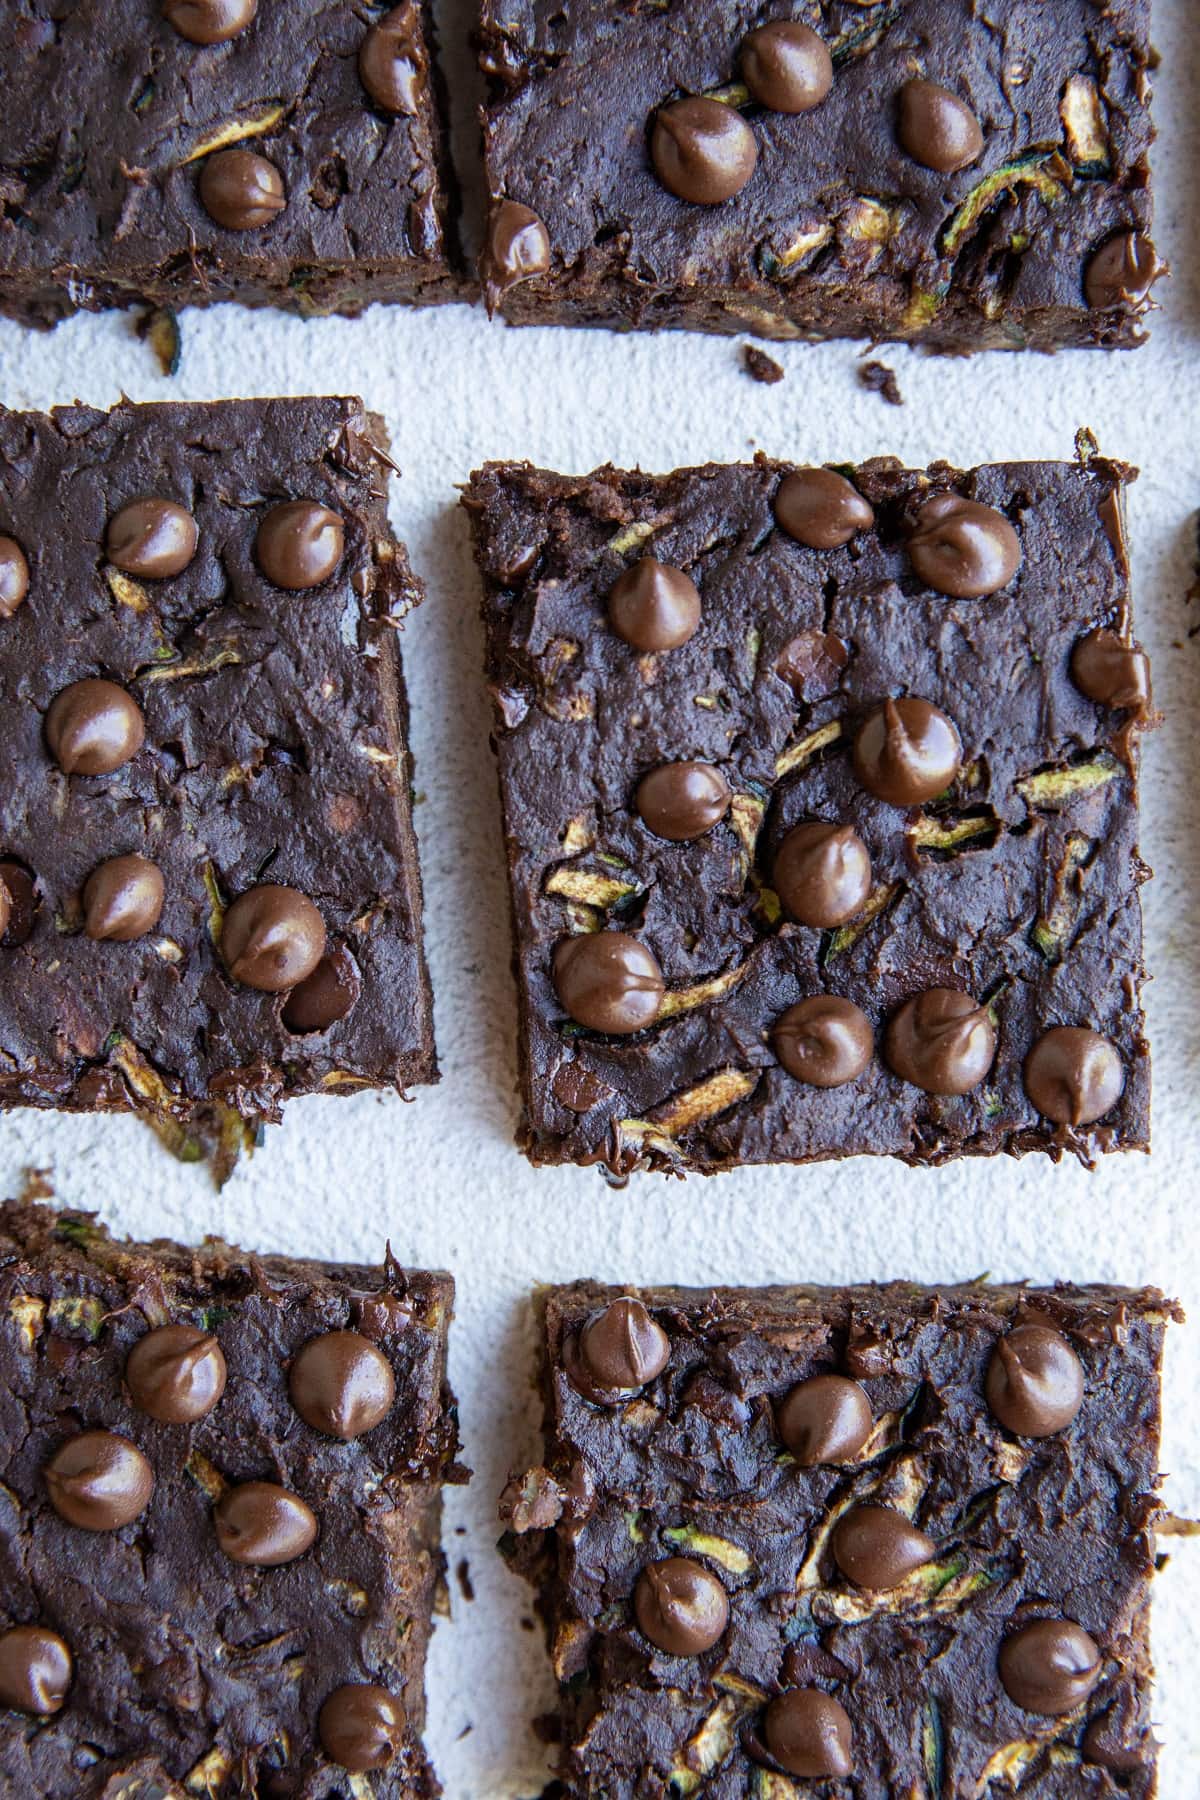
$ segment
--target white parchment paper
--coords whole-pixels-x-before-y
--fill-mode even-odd
[[[393,489],[393,518],[428,586],[428,602],[404,629],[430,953],[443,1081],[404,1104],[395,1096],[300,1101],[219,1195],[202,1169],[176,1165],[137,1122],[17,1112],[0,1121],[0,1192],[14,1193],[26,1167],[48,1168],[61,1201],[96,1208],[116,1231],[195,1238],[211,1230],[254,1248],[377,1260],[387,1236],[402,1260],[454,1270],[460,1289],[451,1363],[474,1484],[449,1496],[446,1522],[454,1616],[438,1625],[431,1659],[429,1740],[450,1800],[511,1800],[540,1792],[549,1759],[528,1725],[554,1698],[526,1594],[495,1557],[495,1497],[508,1470],[536,1453],[526,1294],[533,1283],[589,1274],[619,1282],[843,1281],[901,1276],[933,1281],[977,1275],[1157,1282],[1189,1305],[1197,1324],[1172,1333],[1167,1378],[1166,1495],[1178,1512],[1200,1513],[1200,1265],[1197,1074],[1200,1055],[1200,783],[1196,740],[1200,607],[1188,607],[1200,496],[1200,200],[1200,45],[1194,0],[1157,0],[1158,245],[1174,266],[1149,347],[1127,355],[1002,356],[951,363],[886,349],[907,403],[897,410],[858,386],[855,346],[782,346],[786,381],[768,388],[747,379],[735,340],[506,330],[466,307],[307,322],[228,307],[184,314],[182,368],[167,381],[124,316],[80,317],[45,336],[0,323],[0,401],[10,407],[266,394],[358,393],[386,416],[404,478]],[[797,460],[853,460],[893,452],[916,464],[1071,456],[1075,427],[1087,423],[1105,451],[1142,466],[1130,507],[1138,630],[1151,651],[1164,726],[1145,746],[1143,848],[1157,875],[1144,894],[1155,1085],[1154,1155],[1111,1158],[1094,1174],[1032,1158],[923,1171],[868,1161],[673,1181],[644,1177],[613,1193],[593,1171],[532,1172],[511,1145],[515,1106],[514,1013],[502,855],[481,663],[477,589],[454,485],[486,457],[523,457],[570,472],[608,461],[655,470],[764,451]],[[1165,1800],[1200,1795],[1200,1548],[1170,1540],[1171,1562],[1157,1582],[1155,1635]],[[466,1599],[452,1571],[466,1559],[475,1599]]]

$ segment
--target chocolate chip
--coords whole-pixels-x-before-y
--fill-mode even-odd
[[[800,1467],[807,1468],[852,1462],[869,1438],[874,1422],[868,1396],[857,1382],[836,1374],[825,1374],[812,1377],[794,1386],[776,1409],[776,1422],[779,1436]]]
[[[692,841],[710,831],[728,812],[732,795],[720,768],[705,762],[677,762],[663,765],[643,777],[636,790],[635,807],[644,824],[656,836],[671,842]]]
[[[1039,1619],[1013,1633],[1001,1643],[998,1660],[1000,1680],[1011,1700],[1024,1710],[1044,1716],[1062,1716],[1082,1705],[1100,1678],[1102,1663],[1100,1652],[1092,1637],[1072,1620]]]
[[[208,46],[228,41],[246,29],[256,15],[258,0],[164,0],[163,15],[179,34],[196,45]]]
[[[1081,1362],[1064,1337],[1048,1326],[1026,1323],[1017,1326],[999,1341],[989,1363],[985,1381],[985,1392],[989,1409],[1002,1425],[1019,1437],[1042,1438],[1062,1432],[1077,1417],[1084,1395],[1084,1377]]]
[[[1108,239],[1089,259],[1084,273],[1084,293],[1089,309],[1100,310],[1136,306],[1143,301],[1162,269],[1153,244],[1147,235],[1134,231],[1123,231]]]
[[[696,1656],[717,1643],[729,1623],[729,1602],[721,1582],[700,1564],[689,1558],[674,1557],[648,1565],[639,1576],[633,1600],[637,1623],[645,1637],[660,1650],[675,1656]]]
[[[235,147],[210,153],[203,162],[198,185],[199,198],[206,211],[217,224],[228,230],[244,231],[267,226],[287,205],[283,180],[275,165],[260,155],[242,148]]]
[[[886,1059],[896,1075],[931,1094],[950,1096],[967,1094],[987,1076],[996,1053],[996,1030],[987,1008],[977,1004],[971,996],[956,989],[934,988],[913,995],[901,1005],[888,1024],[884,1046]]]
[[[793,1688],[773,1698],[764,1715],[764,1739],[772,1760],[789,1773],[803,1778],[844,1777],[853,1773],[851,1720],[837,1699],[816,1688]]]
[[[743,81],[755,100],[772,111],[796,115],[816,107],[830,93],[834,74],[831,54],[823,39],[816,32],[798,21],[776,20],[750,32],[742,42],[740,62]]]
[[[139,939],[157,924],[164,904],[164,879],[156,864],[136,853],[110,859],[98,866],[87,879],[82,894],[85,933],[91,939],[126,943]]]
[[[691,96],[666,104],[655,114],[651,131],[650,154],[656,174],[664,187],[677,197],[696,204],[713,205],[728,201],[745,187],[753,175],[757,159],[757,144],[751,128],[735,108],[704,96]]]
[[[197,550],[198,531],[195,519],[187,508],[156,496],[132,501],[120,509],[108,523],[105,547],[108,560],[122,571],[150,579],[162,579],[178,575],[190,564]]]
[[[945,87],[920,78],[912,78],[900,89],[897,137],[901,146],[916,163],[940,173],[954,173],[974,163],[982,153],[985,141],[978,120],[972,109]]]
[[[334,1330],[309,1339],[293,1360],[289,1376],[289,1391],[293,1406],[305,1422],[316,1431],[346,1441],[358,1438],[378,1425],[389,1414],[395,1399],[395,1381],[389,1361],[369,1339],[352,1330]]]
[[[806,821],[789,830],[775,854],[772,881],[784,910],[798,923],[817,928],[836,928],[854,918],[861,910],[871,890],[872,875],[870,859],[864,842],[849,825],[822,821]]]
[[[599,1388],[607,1390],[637,1390],[656,1378],[666,1366],[670,1355],[670,1339],[640,1300],[626,1296],[595,1312],[582,1329],[579,1340],[579,1357],[588,1374]]]
[[[325,949],[325,926],[320,914],[307,897],[291,887],[263,883],[246,891],[233,902],[224,917],[220,948],[228,970],[235,980],[262,992],[280,992],[295,987],[313,973]]]
[[[146,1456],[124,1436],[104,1430],[86,1430],[68,1439],[45,1465],[44,1475],[51,1502],[57,1513],[70,1524],[92,1531],[112,1531],[127,1525],[144,1513],[154,1489],[154,1475]]]
[[[72,1680],[73,1660],[68,1644],[56,1632],[40,1626],[22,1625],[0,1632],[0,1708],[16,1710],[36,1716],[49,1717],[60,1711]]]
[[[374,103],[391,115],[417,116],[425,88],[425,62],[420,39],[420,21],[416,6],[409,1],[392,8],[367,30],[359,49],[358,70],[362,85]]]
[[[821,467],[805,467],[785,476],[774,494],[773,509],[776,524],[797,542],[814,549],[828,550],[844,546],[859,532],[870,528],[874,522],[874,509],[847,479],[833,470]]]
[[[125,1364],[125,1381],[134,1407],[159,1422],[174,1424],[194,1423],[214,1410],[225,1390],[227,1377],[226,1361],[214,1335],[187,1324],[168,1324],[149,1331],[134,1346]]]
[[[1022,563],[1021,543],[1009,519],[995,509],[954,493],[944,492],[933,495],[920,508],[908,540],[908,554],[918,578],[936,592],[955,598],[981,598],[994,594],[1007,585]]]
[[[557,997],[571,1018],[591,1030],[618,1035],[632,1034],[653,1024],[661,1009],[665,988],[662,971],[652,951],[630,935],[621,932],[605,931],[580,934],[560,941],[553,954],[552,976]]]
[[[821,994],[806,998],[785,1011],[772,1026],[770,1043],[781,1065],[795,1079],[818,1088],[835,1088],[856,1080],[870,1064],[874,1050],[874,1036],[871,1022],[859,1007],[841,996]]]
[[[660,652],[681,647],[695,634],[701,619],[701,597],[694,583],[684,572],[646,556],[624,571],[609,592],[607,606],[609,624],[618,635],[640,652]]]
[[[335,943],[322,956],[312,974],[290,991],[282,1012],[283,1023],[289,1031],[298,1034],[320,1032],[347,1015],[357,1002],[361,989],[361,976],[355,959],[345,944]]]
[[[1094,1123],[1112,1110],[1120,1098],[1125,1084],[1125,1070],[1118,1050],[1108,1038],[1088,1028],[1060,1026],[1049,1029],[1033,1046],[1024,1060],[1023,1079],[1026,1095],[1040,1114],[1055,1123],[1077,1127]]]
[[[322,1704],[318,1720],[318,1732],[323,1750],[333,1763],[353,1773],[364,1773],[382,1768],[392,1761],[404,1744],[405,1714],[401,1702],[385,1688],[371,1684],[347,1684],[333,1691]]]
[[[38,907],[38,897],[34,878],[23,865],[11,859],[0,861],[0,885],[4,892],[7,907],[4,923],[0,927],[0,935],[4,948],[15,948],[27,941],[32,932]]]
[[[489,218],[486,246],[481,262],[481,269],[489,311],[493,311],[500,297],[515,285],[546,273],[550,266],[551,255],[548,233],[540,216],[527,206],[508,199],[503,199],[493,205]]]
[[[843,641],[833,634],[811,630],[800,632],[786,643],[776,663],[776,672],[799,697],[809,702],[825,697],[837,688],[841,672],[849,661],[849,654]]]
[[[1117,632],[1106,628],[1097,628],[1077,640],[1072,652],[1070,670],[1073,682],[1086,696],[1099,704],[1118,710],[1129,710],[1144,714],[1151,709],[1150,660],[1139,645],[1126,642]]]
[[[133,698],[120,686],[101,678],[88,678],[71,684],[54,697],[47,711],[45,723],[46,740],[52,754],[65,774],[93,775],[111,773],[132,759],[143,746],[145,731],[143,715]]]
[[[27,560],[21,547],[12,537],[0,534],[0,620],[6,620],[12,617],[27,596],[29,585],[29,569]]]
[[[252,1481],[225,1489],[214,1510],[214,1524],[219,1547],[231,1560],[244,1565],[272,1567],[291,1562],[303,1554],[317,1538],[318,1520],[304,1501],[286,1489],[270,1482]]]
[[[852,758],[855,774],[864,788],[887,803],[905,808],[921,805],[943,793],[955,779],[962,764],[962,746],[956,727],[944,712],[918,696],[889,699],[860,726],[853,743]]]
[[[254,543],[258,566],[270,582],[289,591],[302,591],[318,586],[334,573],[344,553],[344,525],[340,515],[316,501],[302,499],[282,503],[271,508],[260,522]]]
[[[831,1546],[838,1568],[855,1586],[873,1591],[886,1591],[895,1587],[916,1569],[931,1561],[936,1551],[933,1541],[901,1514],[886,1506],[863,1503],[841,1516],[833,1530]]]

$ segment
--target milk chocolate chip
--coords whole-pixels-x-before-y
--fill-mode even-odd
[[[985,1381],[985,1391],[989,1409],[1002,1425],[1019,1437],[1045,1438],[1065,1430],[1079,1413],[1085,1391],[1082,1364],[1065,1338],[1051,1327],[1025,1322],[1000,1339],[990,1360]]]
[[[651,1643],[668,1654],[678,1656],[696,1656],[714,1645],[725,1632],[729,1619],[729,1602],[721,1582],[700,1564],[686,1557],[674,1557],[648,1565],[639,1577],[633,1600],[638,1626]]]
[[[623,932],[602,931],[570,937],[559,942],[553,954],[552,977],[559,1001],[573,1020],[592,1030],[619,1036],[637,1032],[655,1023],[666,991],[661,969],[652,951],[632,936]]]
[[[705,96],[689,96],[661,107],[655,115],[651,131],[650,150],[652,163],[661,184],[677,197],[695,204],[718,205],[739,194],[753,176],[757,160],[757,146],[753,131],[735,108]]]

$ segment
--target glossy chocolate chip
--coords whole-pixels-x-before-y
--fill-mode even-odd
[[[1072,1712],[1084,1703],[1099,1679],[1103,1663],[1097,1644],[1076,1622],[1062,1619],[1039,1619],[1010,1634],[1001,1644],[998,1661],[1000,1679],[1011,1700],[1022,1709],[1043,1716],[1060,1716]]]
[[[149,579],[163,579],[180,574],[193,560],[198,545],[198,531],[195,519],[187,509],[171,501],[155,497],[147,497],[130,502],[119,510],[108,523],[105,544],[106,555],[114,566],[127,573]]]
[[[164,0],[163,15],[179,34],[192,43],[201,46],[209,46],[231,40],[245,30],[256,16],[258,0]]]
[[[901,1005],[888,1024],[884,1045],[886,1060],[897,1076],[929,1093],[944,1096],[964,1095],[976,1087],[987,1075],[996,1054],[996,1028],[986,1007],[977,1004],[973,997],[956,989],[934,988],[913,995]]]
[[[646,556],[623,572],[609,592],[607,606],[609,623],[618,636],[641,652],[660,652],[675,649],[687,643],[699,627],[702,607],[700,593],[686,573]]]
[[[886,803],[904,808],[922,805],[945,791],[955,779],[962,764],[962,746],[955,724],[939,709],[918,696],[886,700],[882,707],[867,717],[855,735],[852,752],[853,769],[862,787]]]
[[[874,509],[847,479],[833,470],[820,467],[805,467],[787,475],[779,484],[773,502],[774,517],[780,528],[796,541],[812,549],[829,550],[844,546],[859,532],[870,528],[874,522]]]
[[[362,85],[373,102],[390,115],[416,116],[425,91],[426,64],[420,37],[420,20],[417,7],[409,1],[390,10],[367,30],[359,50],[358,69]]]
[[[920,508],[908,540],[908,554],[916,574],[927,586],[948,597],[967,599],[987,597],[1007,586],[1023,560],[1020,541],[1010,521],[998,510],[954,493],[933,494]]]
[[[22,1625],[0,1632],[0,1708],[10,1709],[41,1717],[51,1717],[61,1710],[73,1676],[73,1659],[68,1644],[55,1632],[38,1625]]]
[[[773,1698],[766,1710],[763,1729],[766,1747],[773,1760],[787,1772],[802,1778],[845,1777],[853,1773],[852,1726],[846,1711],[835,1698],[816,1688],[793,1688]]]
[[[271,508],[262,518],[256,535],[255,552],[259,567],[270,582],[288,591],[308,590],[325,582],[336,571],[344,552],[344,525],[340,515],[317,501],[302,499],[282,503]]]
[[[755,100],[772,111],[796,115],[816,107],[830,93],[834,74],[831,54],[825,42],[814,30],[798,21],[777,19],[750,32],[742,42],[740,62],[743,81]]]
[[[1139,645],[1126,642],[1116,631],[1099,627],[1078,639],[1072,651],[1070,670],[1073,682],[1086,696],[1099,704],[1118,710],[1148,712],[1151,704],[1150,661]]]
[[[1015,1435],[1042,1439],[1065,1430],[1077,1416],[1083,1400],[1084,1380],[1082,1365],[1066,1339],[1051,1327],[1028,1323],[1018,1325],[997,1343],[984,1380],[988,1407],[999,1422]]]
[[[132,943],[157,925],[164,903],[164,879],[156,864],[136,853],[110,859],[98,866],[87,879],[82,892],[82,904],[85,933],[90,939]]]
[[[487,237],[481,268],[489,310],[493,310],[500,297],[515,285],[546,273],[550,266],[551,254],[549,238],[544,222],[531,208],[504,198],[493,206],[489,216]]]
[[[1108,310],[1118,307],[1133,307],[1143,301],[1162,269],[1153,244],[1149,237],[1140,232],[1126,231],[1112,236],[1089,258],[1084,275],[1084,292],[1088,306],[1093,310]]]
[[[238,147],[213,152],[204,159],[198,184],[200,202],[214,222],[228,230],[241,232],[267,226],[286,208],[287,200],[282,177],[274,164],[261,155]]]
[[[113,1531],[129,1524],[144,1512],[153,1494],[154,1476],[150,1463],[138,1448],[124,1436],[103,1430],[86,1430],[68,1439],[45,1465],[44,1476],[51,1503],[58,1514],[70,1524],[91,1531]]]
[[[302,1499],[281,1486],[263,1481],[251,1481],[226,1489],[214,1508],[214,1524],[219,1547],[233,1562],[267,1568],[287,1564],[305,1553],[317,1537],[318,1523],[313,1512]]]
[[[283,1009],[283,1023],[289,1031],[298,1034],[319,1032],[348,1015],[358,1000],[361,989],[361,975],[354,957],[344,944],[336,943],[329,947],[310,976],[291,990]]]
[[[722,770],[709,763],[684,761],[665,764],[647,774],[638,784],[635,799],[636,811],[649,830],[662,839],[673,842],[691,841],[709,832],[728,812],[732,796]]]
[[[224,917],[220,949],[232,978],[249,987],[266,992],[283,992],[296,986],[311,975],[319,963],[325,948],[325,926],[320,914],[307,896],[290,887],[269,883],[253,887],[235,899]]]
[[[227,1371],[225,1359],[215,1335],[188,1324],[168,1324],[151,1330],[136,1342],[125,1363],[125,1380],[133,1405],[141,1412],[162,1423],[177,1424],[192,1423],[207,1416],[216,1407],[226,1389]]]
[[[1088,1028],[1061,1026],[1050,1029],[1032,1046],[1024,1061],[1023,1081],[1027,1097],[1042,1116],[1057,1124],[1079,1127],[1099,1121],[1118,1103],[1125,1086],[1125,1072],[1120,1053],[1110,1039]]]
[[[121,686],[100,678],[88,678],[69,685],[53,698],[46,713],[45,732],[49,749],[65,774],[93,775],[111,773],[131,760],[143,746],[145,731],[144,719],[136,702]]]
[[[11,859],[0,860],[0,885],[7,901],[4,920],[0,927],[0,939],[5,949],[12,949],[27,941],[32,932],[38,907],[38,898],[35,881],[28,870],[21,864]]]
[[[28,594],[30,576],[27,559],[20,545],[12,536],[0,534],[0,620],[7,620],[14,615]]]
[[[830,1545],[838,1568],[855,1586],[872,1591],[886,1591],[895,1587],[916,1569],[928,1563],[936,1553],[933,1541],[901,1514],[886,1505],[862,1504],[843,1514],[834,1528]]]
[[[323,1750],[332,1762],[352,1773],[365,1773],[383,1768],[398,1754],[404,1742],[405,1716],[401,1701],[384,1688],[375,1684],[346,1684],[333,1691],[322,1704],[318,1719],[318,1733]]]
[[[810,703],[831,693],[838,687],[841,673],[850,658],[844,641],[832,634],[814,630],[798,633],[786,643],[776,662],[776,672],[798,696]]]
[[[953,173],[974,163],[982,153],[984,140],[978,119],[970,107],[945,87],[921,78],[912,78],[902,87],[899,97],[897,136],[902,148],[918,164],[939,173]]]
[[[729,1619],[729,1602],[721,1582],[700,1564],[689,1558],[674,1557],[648,1565],[639,1577],[633,1598],[637,1622],[644,1636],[660,1650],[675,1656],[696,1656],[714,1645],[726,1630]]]
[[[655,1379],[666,1366],[670,1355],[670,1339],[640,1300],[625,1296],[593,1314],[580,1332],[579,1355],[587,1373],[599,1388],[609,1390],[636,1390]]]
[[[806,998],[785,1011],[772,1028],[771,1043],[781,1066],[798,1081],[819,1088],[834,1088],[856,1080],[870,1064],[874,1051],[874,1034],[870,1020],[858,1006],[841,996],[821,994]]]
[[[865,1390],[855,1381],[836,1374],[822,1374],[796,1384],[776,1409],[776,1423],[780,1438],[799,1466],[806,1468],[847,1463],[855,1458],[868,1440],[875,1422]]]
[[[652,951],[629,934],[619,932],[584,933],[562,940],[554,950],[552,974],[557,997],[571,1018],[591,1030],[616,1035],[632,1034],[653,1024],[661,1008],[665,992],[662,971]]]
[[[835,928],[858,916],[870,892],[872,879],[871,862],[864,842],[849,825],[822,821],[805,821],[788,832],[775,853],[772,882],[785,911],[800,924],[817,928]]]
[[[744,188],[753,175],[757,160],[757,146],[753,131],[735,108],[704,96],[690,96],[664,105],[654,116],[650,141],[651,160],[660,183],[673,195],[695,204],[716,205],[731,199]]]
[[[289,1376],[289,1391],[293,1406],[305,1422],[316,1431],[348,1442],[373,1429],[390,1413],[395,1397],[395,1381],[389,1360],[368,1338],[353,1330],[335,1330],[310,1338],[293,1360]]]

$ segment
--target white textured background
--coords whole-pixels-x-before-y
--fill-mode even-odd
[[[166,381],[123,316],[80,317],[45,336],[0,323],[0,401],[10,407],[259,394],[358,393],[386,416],[404,478],[394,489],[393,518],[429,591],[402,640],[412,705],[427,932],[444,1080],[406,1105],[393,1096],[303,1100],[219,1195],[202,1168],[177,1166],[137,1122],[17,1112],[0,1121],[0,1192],[15,1193],[26,1167],[49,1168],[61,1201],[97,1208],[115,1230],[193,1238],[211,1230],[255,1248],[377,1260],[388,1235],[402,1260],[453,1269],[460,1292],[451,1360],[474,1485],[449,1497],[446,1546],[452,1566],[468,1557],[476,1598],[468,1603],[452,1577],[453,1619],[438,1626],[432,1659],[430,1743],[450,1800],[511,1800],[540,1791],[547,1761],[527,1722],[553,1703],[539,1638],[529,1628],[525,1594],[495,1557],[495,1497],[509,1466],[531,1456],[537,1438],[525,1296],[532,1283],[589,1274],[615,1281],[743,1282],[995,1276],[1158,1282],[1196,1316],[1169,1346],[1165,1457],[1171,1506],[1200,1513],[1200,1269],[1197,1084],[1200,1067],[1200,792],[1196,752],[1200,607],[1189,608],[1200,487],[1195,428],[1200,417],[1200,45],[1194,0],[1157,0],[1158,246],[1175,267],[1148,347],[1127,355],[1002,356],[952,363],[886,349],[908,405],[895,410],[857,386],[855,346],[783,346],[786,382],[764,388],[742,374],[736,341],[674,335],[621,339],[593,332],[507,331],[466,308],[306,322],[225,308],[184,314],[182,369]],[[1143,849],[1158,875],[1144,893],[1155,1084],[1154,1156],[1111,1158],[1096,1174],[1031,1158],[920,1171],[866,1161],[671,1182],[646,1176],[613,1193],[595,1171],[532,1172],[512,1147],[516,1078],[505,893],[474,578],[454,485],[485,457],[523,457],[572,472],[610,460],[654,470],[765,451],[795,460],[854,460],[890,451],[915,463],[1069,456],[1078,424],[1093,426],[1104,450],[1142,466],[1130,503],[1136,609],[1167,721],[1145,748]],[[1200,1546],[1181,1545],[1157,1585],[1156,1634],[1164,1800],[1195,1800],[1200,1790]]]

